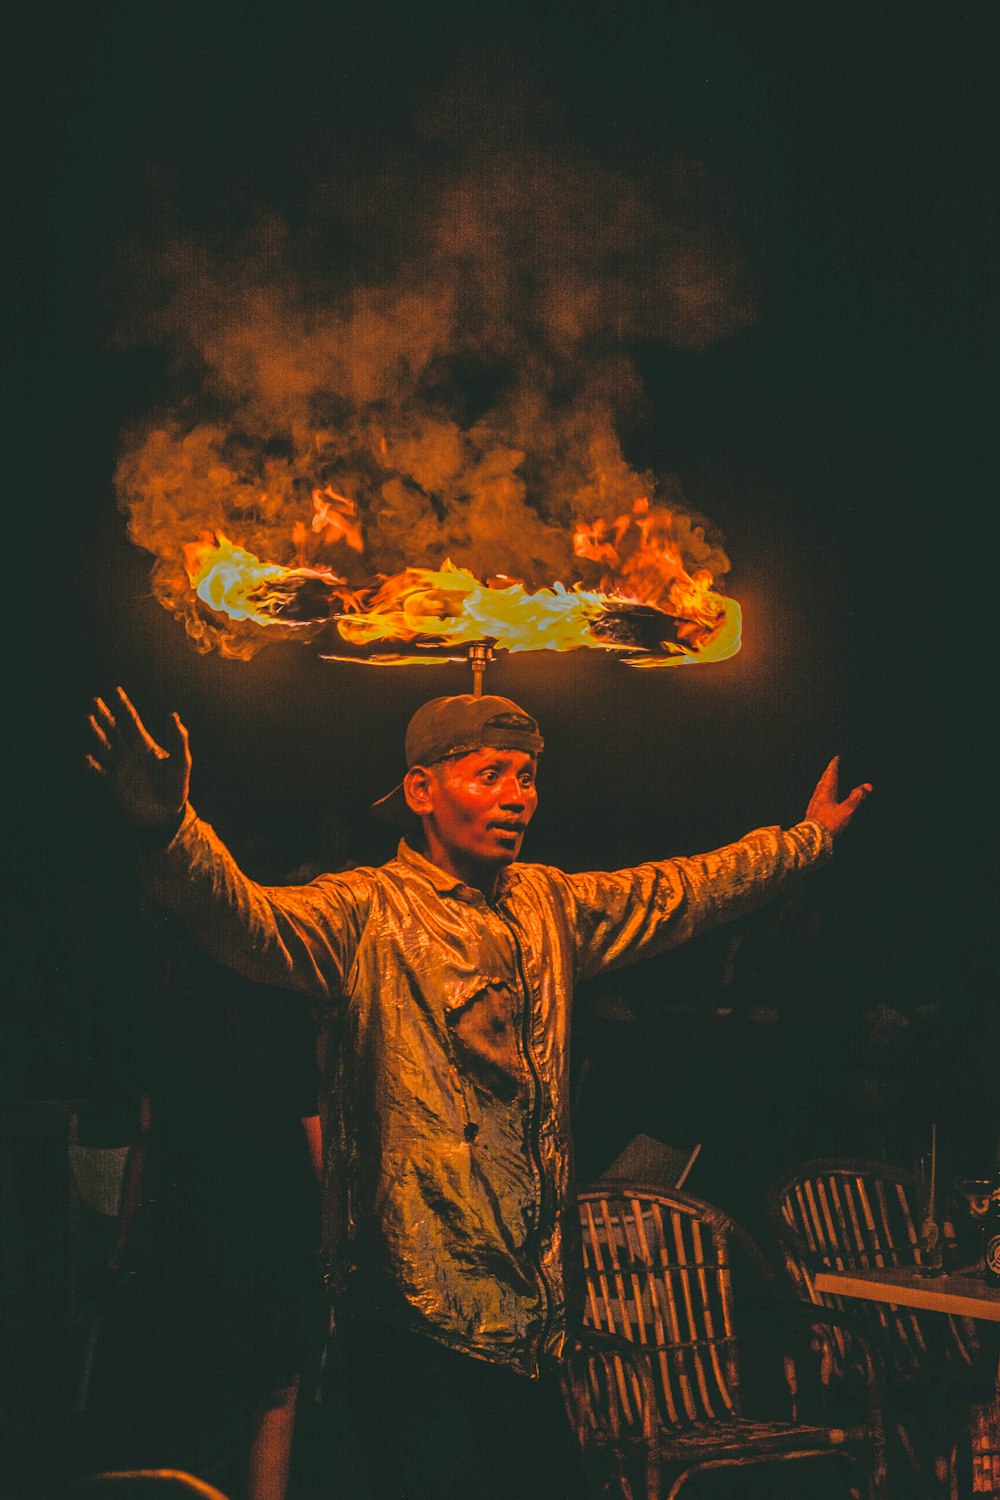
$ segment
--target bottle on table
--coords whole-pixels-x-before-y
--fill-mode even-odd
[[[983,1248],[984,1280],[989,1285],[1000,1286],[1000,1181],[995,1181],[986,1212],[983,1218]]]

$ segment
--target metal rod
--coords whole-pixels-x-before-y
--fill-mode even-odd
[[[483,682],[485,670],[487,663],[493,660],[493,651],[490,643],[477,642],[468,647],[468,659],[473,673],[473,697],[479,697],[483,696]]]

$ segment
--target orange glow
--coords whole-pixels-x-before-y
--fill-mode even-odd
[[[315,626],[317,617],[297,618],[290,608],[307,582],[317,583],[331,595],[344,586],[344,580],[330,570],[262,563],[248,551],[232,543],[220,532],[214,541],[205,534],[198,542],[184,545],[184,560],[191,584],[200,599],[211,608],[238,621],[248,620],[264,627],[278,625],[294,628]]]
[[[462,647],[484,639],[508,651],[596,649],[615,652],[630,665],[649,667],[724,660],[740,650],[741,613],[737,601],[712,591],[712,575],[702,568],[689,575],[670,536],[671,513],[640,498],[629,515],[577,526],[573,538],[575,555],[605,569],[598,588],[557,584],[529,592],[522,582],[500,576],[481,583],[472,572],[446,561],[437,569],[411,567],[368,586],[353,587],[327,567],[289,567],[261,561],[217,532],[183,548],[188,576],[202,603],[234,620],[311,632],[330,622],[346,644],[369,649],[366,659],[385,665],[442,660],[440,656],[420,656],[420,650]],[[313,530],[361,551],[361,535],[354,504],[329,488],[313,493]],[[413,643],[413,654],[391,649],[402,643]]]
[[[380,653],[375,655],[362,657],[324,653],[321,659],[352,663],[366,667],[372,666],[385,667],[405,667],[429,665],[438,666],[444,663],[460,664],[467,665],[467,656],[406,654]]]
[[[360,523],[355,502],[335,492],[330,485],[323,489],[314,489],[312,497],[315,512],[310,527],[327,545],[343,539],[352,550],[360,553],[364,550]]]

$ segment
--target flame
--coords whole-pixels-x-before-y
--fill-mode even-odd
[[[631,515],[621,515],[610,523],[600,519],[590,524],[579,523],[574,533],[574,551],[577,556],[605,564],[609,570],[602,579],[600,589],[620,595],[634,602],[651,604],[690,624],[689,636],[694,640],[699,626],[711,631],[719,624],[720,596],[711,590],[712,576],[705,568],[689,575],[669,530],[671,511],[652,509],[644,496],[635,500]]]
[[[312,636],[330,622],[343,641],[355,648],[369,648],[368,660],[395,665],[442,657],[419,657],[420,649],[453,648],[485,640],[509,651],[600,649],[619,653],[630,665],[649,667],[725,660],[740,649],[741,613],[737,602],[712,590],[712,575],[704,568],[688,573],[670,533],[671,513],[639,498],[628,515],[578,525],[573,538],[575,555],[607,569],[597,589],[556,584],[530,592],[521,581],[498,576],[485,582],[447,559],[439,568],[411,567],[368,586],[353,587],[329,568],[265,563],[224,536],[207,534],[184,548],[186,571],[199,598],[214,611],[264,627],[283,626]],[[313,492],[315,532],[332,532],[358,552],[362,546],[354,503],[328,489]],[[413,655],[379,648],[413,642]]]
[[[602,596],[583,590],[566,591],[561,584],[529,594],[518,581],[499,587],[478,581],[473,574],[446,561],[438,571],[413,567],[383,582],[365,606],[338,619],[339,633],[352,644],[367,645],[377,641],[423,639],[463,645],[489,638],[509,650],[569,650],[598,642],[590,638],[590,623],[605,611]]]
[[[214,542],[210,535],[203,535],[197,543],[186,544],[183,550],[186,569],[192,586],[200,599],[212,609],[238,621],[248,620],[265,627],[279,625],[294,629],[315,628],[317,617],[296,618],[291,606],[307,584],[319,584],[322,590],[336,594],[346,582],[328,568],[292,567],[260,562],[253,554],[233,543],[221,533],[217,533]]]
[[[356,665],[384,667],[407,667],[429,665],[438,666],[444,663],[467,665],[468,659],[465,655],[445,655],[397,654],[380,653],[372,656],[362,657],[324,653],[322,659],[355,664]]]
[[[342,540],[353,550],[359,553],[363,551],[364,544],[356,503],[351,499],[336,493],[330,485],[322,489],[314,489],[312,493],[314,512],[309,529],[324,543],[330,545]],[[300,549],[309,537],[303,522],[298,522],[293,529],[293,540]]]

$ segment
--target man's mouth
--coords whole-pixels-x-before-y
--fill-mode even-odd
[[[523,834],[527,825],[521,822],[511,821],[509,822],[493,822],[489,826],[492,830],[513,835],[518,835]]]

